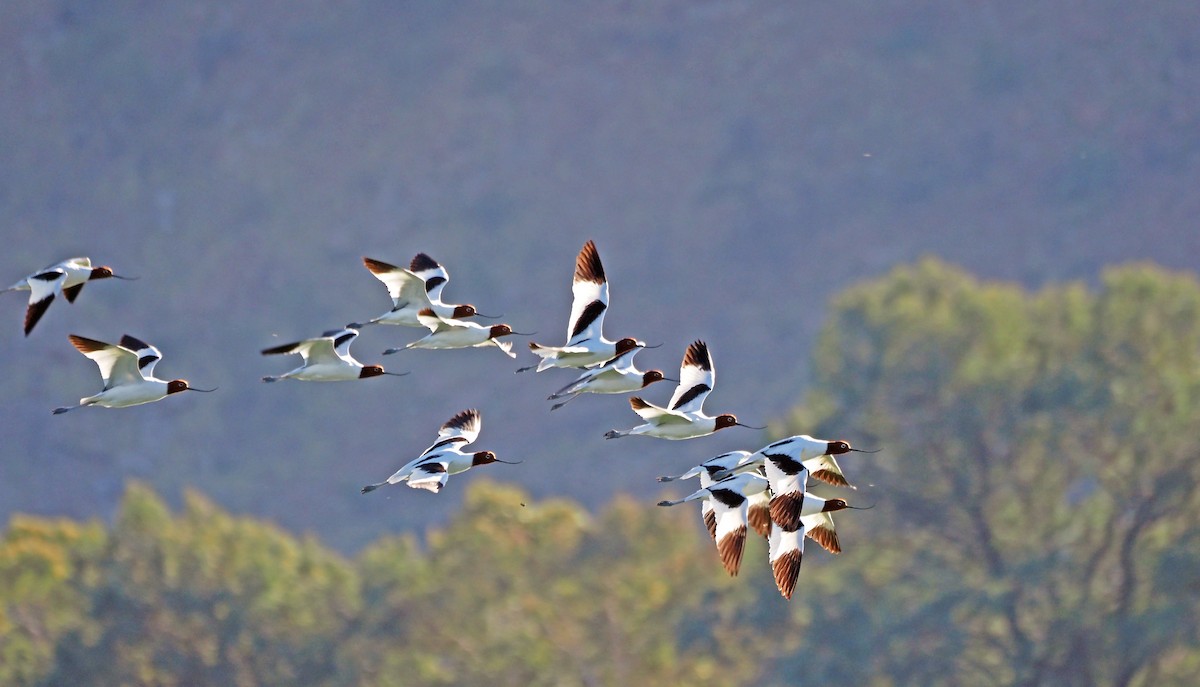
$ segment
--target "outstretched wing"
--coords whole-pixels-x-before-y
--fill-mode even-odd
[[[72,334],[68,338],[76,349],[97,364],[104,382],[104,388],[108,389],[114,386],[142,381],[143,377],[137,365],[138,358],[136,353],[128,348]]]
[[[298,354],[302,356],[306,365],[337,362],[339,357],[335,348],[335,338],[328,336],[309,339],[293,343],[286,344],[262,350],[262,355],[287,354]]]
[[[423,281],[423,287],[427,295],[427,299],[432,302],[440,302],[440,295],[448,280],[448,273],[440,264],[425,253],[418,253],[410,263],[409,271]]]
[[[690,413],[700,411],[705,400],[715,384],[715,373],[711,357],[706,344],[702,341],[695,341],[687,348],[680,370],[680,381],[667,407],[671,410]]]
[[[831,513],[827,512],[821,512],[815,514],[802,516],[801,520],[806,534],[833,555],[842,552]]]
[[[645,401],[639,397],[632,397],[629,399],[632,410],[648,422],[656,424],[690,423],[691,419],[680,413],[656,406]]]
[[[331,338],[334,352],[336,356],[345,360],[352,360],[349,350],[352,343],[359,335],[359,331],[351,328],[327,331],[322,334],[322,338]]]
[[[442,319],[430,308],[420,310],[417,316],[419,323],[427,328],[434,333],[447,330],[453,327],[465,327],[466,325],[461,323]]]
[[[481,414],[477,409],[469,409],[460,412],[442,425],[439,431],[438,440],[421,455],[427,455],[448,446],[454,446],[459,449],[477,440],[482,425]]]
[[[790,599],[794,591],[802,563],[804,544],[804,530],[788,531],[776,526],[771,531],[769,538],[769,558],[776,583],[781,594],[785,599]]]
[[[407,482],[410,487],[418,489],[424,489],[436,493],[444,487],[448,477],[447,464],[442,462],[430,461],[421,464],[414,468]]]
[[[124,334],[120,341],[120,345],[135,352],[138,360],[138,367],[143,377],[147,378],[152,377],[154,368],[161,358],[161,353],[157,348],[138,339],[130,335]]]
[[[378,279],[385,284],[393,301],[393,308],[413,307],[424,308],[430,306],[430,299],[426,292],[426,281],[412,271],[385,262],[363,257],[363,264]]]
[[[31,290],[24,323],[24,334],[28,335],[47,310],[55,298],[66,278],[66,273],[62,268],[57,269],[51,269],[29,277],[27,281]]]
[[[573,346],[590,339],[599,339],[602,335],[603,319],[609,303],[608,286],[598,252],[593,241],[589,240],[583,247],[577,257],[572,287],[573,299],[567,334],[567,346]]]

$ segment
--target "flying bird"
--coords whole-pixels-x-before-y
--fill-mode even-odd
[[[786,527],[774,517],[775,511],[772,507],[772,519],[775,525],[769,536],[769,559],[778,589],[784,598],[790,599],[794,591],[802,560],[804,548],[804,539],[806,534],[832,553],[839,553],[841,549],[830,513],[848,508],[856,509],[841,498],[825,499],[806,493],[801,499],[800,517],[793,528]],[[863,511],[868,508],[856,508]]]
[[[553,405],[551,410],[557,409],[583,393],[612,394],[626,393],[639,390],[653,383],[669,379],[659,370],[640,371],[634,366],[633,359],[639,350],[645,347],[643,343],[628,339],[621,339],[616,346],[617,355],[601,365],[586,369],[578,378],[549,396],[547,400],[566,399]]]
[[[513,334],[526,335],[513,331],[509,325],[501,324],[486,326],[469,321],[453,319],[442,319],[432,309],[426,308],[417,314],[421,324],[429,328],[431,333],[420,339],[402,347],[391,348],[384,351],[382,355],[389,355],[408,349],[418,348],[429,349],[452,349],[495,346],[510,357],[516,357],[512,350],[512,343],[499,338]]]
[[[715,384],[715,369],[706,344],[702,341],[695,341],[687,348],[680,370],[680,381],[667,407],[660,407],[649,403],[639,397],[630,398],[630,406],[645,422],[626,431],[611,430],[604,436],[609,439],[633,435],[643,435],[675,440],[688,439],[708,435],[726,427],[740,426],[756,429],[766,429],[742,424],[731,414],[712,416],[704,415],[702,405]]]
[[[95,405],[110,408],[126,407],[157,401],[171,394],[187,390],[210,392],[216,390],[191,387],[186,380],[178,379],[168,381],[155,378],[151,373],[159,358],[157,349],[127,335],[122,338],[120,346],[72,334],[68,338],[77,350],[97,364],[104,383],[103,391],[95,395],[81,398],[78,405],[56,408],[52,413],[61,414],[77,408]]]
[[[47,267],[18,281],[3,291],[31,291],[24,324],[24,332],[27,337],[60,292],[68,302],[74,302],[85,284],[89,281],[111,278],[131,280],[136,278],[116,275],[111,267],[105,266],[92,267],[89,257],[75,257]]]
[[[808,435],[797,435],[773,442],[748,457],[742,464],[731,469],[731,472],[751,470],[764,463],[767,454],[772,455],[776,462],[792,461],[802,463],[812,478],[834,486],[856,489],[845,477],[834,456],[841,455],[851,452],[864,453],[877,453],[880,449],[872,450],[855,449],[845,440],[833,440],[815,439]],[[717,475],[718,479],[728,476],[728,473]]]
[[[394,304],[390,311],[370,320],[368,324],[385,324],[418,327],[424,326],[419,320],[418,315],[421,310],[430,309],[440,317],[447,319],[458,319],[476,316],[487,317],[478,313],[472,304],[447,304],[442,301],[441,294],[449,278],[448,272],[440,264],[425,253],[417,253],[407,269],[367,257],[363,258],[364,266],[386,286]]]
[[[669,482],[699,476],[701,488],[708,487],[732,475],[731,470],[740,465],[752,455],[749,451],[737,450],[715,456],[690,469],[679,475],[658,477],[658,482]],[[771,526],[768,506],[770,495],[769,490],[754,493],[749,498],[747,519],[751,527],[760,535],[766,537],[769,533]],[[703,521],[711,536],[715,538],[715,517],[710,500],[703,500],[701,504],[701,513]],[[719,478],[715,475],[725,475]]]
[[[283,379],[293,379],[301,381],[345,381],[368,378],[382,375],[403,376],[409,374],[386,372],[381,365],[363,365],[351,356],[349,350],[351,343],[359,334],[358,330],[348,327],[343,329],[326,331],[321,336],[261,350],[262,355],[299,354],[303,359],[303,366],[281,375],[262,377],[263,382],[273,382]]]
[[[751,499],[764,493],[768,488],[767,479],[755,473],[743,473],[701,488],[683,499],[659,501],[658,506],[671,506],[700,499],[711,506],[714,523],[710,530],[725,568],[732,577],[738,574],[746,537]]]
[[[412,488],[438,492],[444,487],[449,475],[458,474],[476,466],[497,462],[517,465],[519,461],[501,461],[492,451],[462,452],[463,448],[475,441],[480,433],[482,421],[480,411],[470,408],[459,413],[442,425],[436,441],[419,456],[403,466],[384,481],[362,487],[361,493],[365,494],[387,485],[405,482]]]
[[[537,364],[520,368],[516,372],[522,372],[536,368],[537,372],[556,367],[585,368],[604,363],[616,356],[619,342],[605,339],[602,334],[603,322],[609,303],[609,291],[602,263],[594,242],[589,239],[577,256],[572,286],[573,300],[567,331],[567,343],[559,347],[546,346],[533,342],[529,344],[530,350],[541,359]],[[628,339],[635,344],[645,346],[644,342]]]

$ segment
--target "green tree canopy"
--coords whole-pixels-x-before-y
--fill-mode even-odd
[[[1200,672],[1197,649],[1200,518],[1200,288],[1195,279],[1140,264],[1107,271],[1097,294],[1075,283],[1031,294],[1011,285],[982,283],[933,259],[849,290],[838,299],[815,354],[815,387],[789,423],[789,430],[853,435],[887,448],[880,458],[855,461],[881,511],[844,517],[863,523],[849,540],[848,566],[805,570],[803,582],[821,590],[847,584],[863,601],[848,608],[823,603],[818,593],[804,596],[809,628],[826,628],[828,642],[860,652],[862,660],[849,667],[836,653],[815,664],[810,653],[797,654],[792,664],[862,684],[1182,684]]]

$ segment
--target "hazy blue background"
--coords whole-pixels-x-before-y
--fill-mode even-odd
[[[8,0],[0,9],[0,280],[5,285],[46,264],[81,253],[141,280],[90,284],[73,307],[56,303],[30,338],[21,336],[23,296],[4,294],[0,347],[0,516],[14,511],[108,516],[128,477],[145,479],[172,498],[192,484],[235,512],[260,514],[350,550],[378,534],[440,521],[474,473],[454,478],[439,497],[404,489],[359,496],[358,486],[381,479],[430,442],[439,424],[466,406],[484,411],[480,444],[524,465],[486,467],[490,476],[597,505],[619,490],[655,498],[654,478],[723,451],[760,446],[766,435],[738,428],[696,441],[602,440],[603,431],[638,421],[621,398],[585,397],[550,415],[544,396],[570,379],[570,373],[513,376],[517,364],[493,350],[405,352],[385,361],[412,376],[350,384],[261,384],[258,377],[291,369],[296,361],[260,357],[259,349],[381,313],[390,305],[383,287],[359,263],[362,255],[402,263],[424,250],[451,270],[447,299],[471,302],[551,345],[564,338],[573,258],[585,239],[596,239],[612,285],[607,334],[632,334],[664,347],[639,354],[639,364],[675,374],[686,343],[705,338],[717,358],[718,382],[707,407],[757,425],[783,417],[805,391],[808,353],[829,297],[857,280],[932,252],[980,275],[1038,285],[1065,279],[1093,280],[1105,264],[1146,259],[1193,271],[1200,262],[1200,7],[1193,2],[484,2],[303,1],[220,4]],[[68,332],[114,341],[128,331],[164,351],[158,374],[222,389],[122,411],[88,410],[53,418],[48,411],[99,389],[95,367],[67,344]],[[366,330],[353,349],[364,363],[421,334],[414,328]],[[670,395],[666,383],[647,392],[653,402]]]

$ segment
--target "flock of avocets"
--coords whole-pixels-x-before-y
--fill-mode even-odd
[[[660,483],[699,476],[700,489],[679,500],[658,502],[662,507],[700,500],[703,519],[728,574],[737,576],[749,527],[769,541],[769,559],[779,591],[790,600],[798,578],[806,535],[833,554],[841,551],[831,512],[853,507],[841,498],[822,499],[807,491],[809,478],[839,487],[852,488],[834,457],[857,450],[844,441],[826,441],[798,434],[753,451],[736,451],[716,456],[679,475],[659,477]],[[572,287],[573,299],[565,346],[544,346],[530,341],[529,348],[539,361],[516,372],[568,368],[580,371],[578,377],[549,396],[555,410],[583,393],[616,394],[635,392],[662,380],[678,382],[667,406],[656,406],[635,395],[628,401],[644,422],[625,431],[609,430],[606,439],[638,435],[678,440],[700,437],[740,424],[734,414],[706,415],[702,406],[715,385],[715,367],[706,343],[697,340],[686,349],[677,381],[657,370],[639,371],[632,360],[646,344],[634,338],[606,340],[601,332],[609,301],[608,285],[597,248],[589,240],[577,256]],[[448,304],[441,299],[449,274],[437,261],[420,252],[406,268],[364,257],[364,266],[386,286],[394,304],[390,311],[365,323],[425,327],[431,333],[403,347],[385,350],[383,356],[408,348],[447,349],[494,346],[515,359],[508,336],[516,334],[507,324],[481,325],[467,318],[484,317],[470,304]],[[100,393],[80,399],[78,405],[54,409],[55,415],[86,406],[117,408],[154,402],[181,391],[214,391],[190,386],[186,379],[162,380],[152,374],[161,354],[157,348],[127,334],[115,344],[71,334],[70,343],[99,367],[104,386]],[[463,410],[441,426],[436,442],[385,480],[362,488],[362,493],[405,481],[410,487],[439,492],[451,475],[501,460],[491,451],[463,451],[479,437],[482,421],[479,410]],[[263,355],[299,354],[304,364],[294,370],[262,380],[345,381],[408,373],[387,372],[381,365],[362,365],[348,351],[364,324],[353,323],[315,338],[265,349]],[[131,279],[81,257],[63,261],[26,277],[5,290],[30,291],[24,326],[26,337],[57,297],[73,303],[86,282],[108,278]]]

